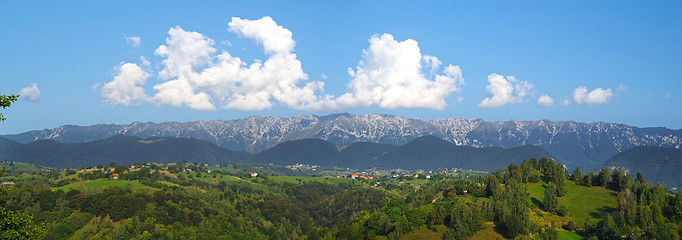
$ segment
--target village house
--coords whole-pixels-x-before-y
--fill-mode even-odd
[[[358,176],[358,174],[356,173],[352,173],[351,176],[352,179],[356,179]]]
[[[115,173],[110,176],[112,179],[118,179],[119,178],[119,174],[117,173]]]
[[[257,177],[258,175],[259,174],[255,172],[251,172],[250,175],[253,177]]]

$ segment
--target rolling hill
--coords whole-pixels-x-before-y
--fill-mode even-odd
[[[74,168],[101,164],[105,165],[113,162],[124,164],[140,161],[145,162],[180,162],[184,161],[214,164],[233,162],[248,162],[251,156],[247,153],[228,150],[219,146],[199,140],[190,138],[161,138],[157,137],[142,139],[136,137],[120,135],[92,142],[67,144],[51,140],[42,140],[26,144],[21,144],[4,139],[0,140],[0,156],[2,160],[31,163],[56,168]]]
[[[389,169],[395,168],[410,169],[430,169],[458,167],[480,170],[488,170],[505,167],[511,163],[519,164],[523,159],[549,157],[553,156],[537,146],[525,146],[509,149],[494,147],[479,148],[462,146],[458,146],[435,136],[425,136],[416,139],[402,146],[396,146],[372,143],[355,143],[339,151],[335,145],[320,139],[309,139],[290,141],[277,145],[254,156],[254,162],[286,165],[298,163],[357,168],[363,169],[374,167]]]
[[[145,139],[129,136],[120,135],[92,142],[67,144],[49,140],[42,140],[26,144],[22,144],[0,138],[0,160],[31,163],[56,168],[75,168],[100,164],[105,165],[110,163],[125,164],[136,162],[195,162],[213,164],[221,164],[234,162],[285,165],[300,163],[314,165],[345,167],[361,169],[376,167],[387,169],[399,168],[408,169],[466,168],[481,170],[489,170],[503,167],[511,163],[519,163],[523,160],[531,158],[552,157],[549,153],[536,146],[525,146],[508,149],[493,147],[480,148],[464,146],[459,146],[435,136],[420,137],[402,146],[362,142],[352,144],[348,146],[337,146],[327,141],[319,139],[306,139],[287,141],[254,155],[244,152],[233,151],[197,139],[187,138],[154,137]]]
[[[610,168],[615,168],[624,170],[635,176],[637,172],[641,173],[643,177],[653,183],[658,182],[667,187],[673,187],[678,188],[682,187],[682,180],[680,170],[682,170],[682,150],[678,149],[670,148],[646,146],[640,146],[616,155],[608,160],[604,166]]]

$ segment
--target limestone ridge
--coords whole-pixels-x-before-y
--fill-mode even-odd
[[[586,123],[570,121],[553,122],[548,120],[526,121],[500,121],[490,122],[479,119],[450,118],[446,119],[427,120],[380,114],[358,115],[343,113],[323,116],[307,115],[288,118],[263,116],[255,116],[243,119],[206,121],[150,123],[137,122],[129,124],[119,125],[61,126],[53,129],[37,130],[2,137],[21,143],[27,143],[39,140],[49,139],[65,143],[74,143],[95,141],[117,135],[127,135],[141,138],[156,137],[190,137],[206,141],[233,150],[257,153],[287,141],[310,138],[319,138],[339,146],[348,145],[357,142],[367,142],[397,145],[403,145],[419,137],[431,135],[439,137],[460,146],[511,148],[526,145],[535,145],[544,149],[571,167],[580,166],[586,170],[602,166],[613,155],[637,146],[655,146],[679,149],[682,144],[682,130],[673,130],[666,128],[641,128],[621,124],[600,122]]]

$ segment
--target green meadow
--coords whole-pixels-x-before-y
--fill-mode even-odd
[[[596,186],[590,187],[578,186],[572,181],[566,180],[566,195],[562,197],[558,198],[559,205],[568,207],[570,213],[568,217],[572,217],[579,226],[583,225],[588,218],[592,225],[599,221],[600,216],[608,212],[617,211],[617,193],[611,190],[601,187]],[[527,189],[530,196],[530,204],[534,207],[540,208],[541,204],[544,199],[544,192],[546,183],[542,182],[528,184]]]
[[[116,186],[122,187],[126,187],[130,186],[134,191],[145,191],[156,190],[156,189],[145,185],[139,182],[135,181],[120,180],[106,179],[100,179],[96,180],[89,180],[76,182],[60,187],[55,187],[51,190],[60,190],[67,191],[71,189],[82,190],[90,190],[99,189]]]

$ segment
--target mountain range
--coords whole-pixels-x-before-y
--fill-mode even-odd
[[[256,116],[244,119],[184,122],[167,122],[161,123],[141,122],[119,125],[110,124],[106,125],[79,126],[67,125],[51,129],[37,130],[1,137],[21,143],[28,143],[41,140],[52,140],[64,143],[78,143],[91,142],[118,135],[134,136],[139,138],[160,137],[194,138],[218,145],[231,150],[258,153],[284,142],[311,138],[324,140],[336,146],[346,146],[359,142],[386,144],[399,146],[423,136],[435,136],[458,146],[514,148],[529,145],[540,147],[571,168],[578,166],[590,170],[600,167],[612,156],[638,146],[654,146],[672,148],[679,148],[682,143],[682,130],[674,130],[666,128],[641,128],[621,124],[600,122],[586,123],[570,121],[553,122],[548,120],[526,121],[497,121],[491,122],[478,119],[453,118],[432,120],[427,120],[380,114],[358,115],[344,113],[324,116],[307,115],[288,118],[280,117]]]

